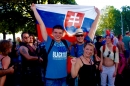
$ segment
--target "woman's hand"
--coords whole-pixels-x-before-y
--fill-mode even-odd
[[[75,56],[72,60],[71,58],[71,64],[74,65],[76,64],[76,59]]]
[[[117,72],[115,71],[113,75],[113,77],[116,77]]]
[[[102,66],[103,65],[99,65],[99,69],[101,73],[103,71]]]
[[[100,59],[96,54],[95,57],[96,62],[97,61],[101,61],[101,57]]]

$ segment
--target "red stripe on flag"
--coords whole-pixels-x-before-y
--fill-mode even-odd
[[[63,37],[63,39],[68,40],[70,42],[76,42],[76,40],[75,36],[69,36],[66,31],[64,31],[65,33]],[[37,24],[37,28],[38,36],[38,40],[42,41],[40,42],[44,41],[41,34],[40,26]],[[52,33],[52,28],[46,28],[47,30],[48,35],[52,38],[53,38]],[[85,32],[85,37],[87,35]]]
[[[40,27],[37,23],[37,29],[38,39],[39,41],[43,41],[43,39],[41,33]]]

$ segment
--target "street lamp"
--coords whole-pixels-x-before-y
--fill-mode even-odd
[[[122,16],[122,12],[120,13],[121,15],[121,27],[122,37],[123,35],[123,23]]]

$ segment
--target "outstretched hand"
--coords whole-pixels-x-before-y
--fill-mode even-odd
[[[95,7],[95,10],[98,15],[100,15],[100,10],[99,9]]]
[[[30,10],[35,10],[36,9],[36,5],[33,3],[32,3],[30,8],[32,9]]]

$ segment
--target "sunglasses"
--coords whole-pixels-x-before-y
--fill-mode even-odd
[[[24,37],[24,39],[28,39],[30,37]]]
[[[76,37],[83,37],[85,35],[76,35]]]
[[[111,53],[109,50],[108,53],[107,57],[109,57]]]

